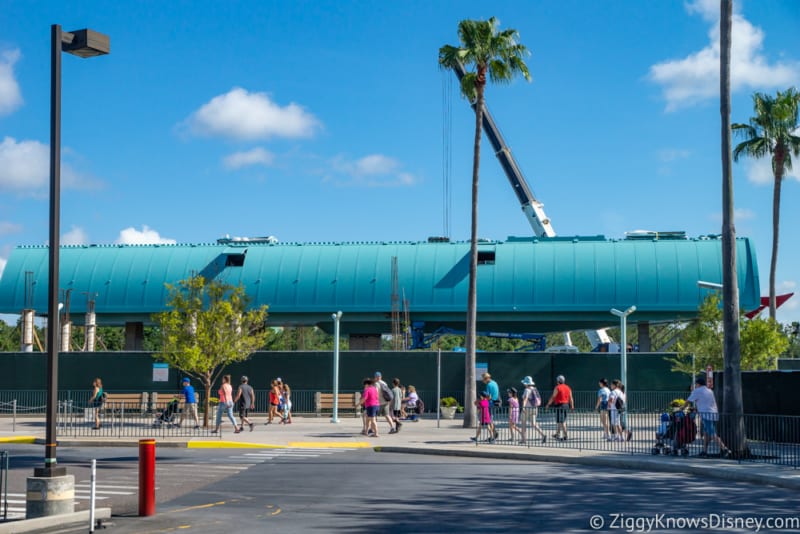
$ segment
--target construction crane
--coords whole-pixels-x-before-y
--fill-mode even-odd
[[[534,196],[525,178],[486,105],[484,105],[482,116],[482,128],[493,148],[496,156],[520,203],[522,209],[536,237],[555,237],[556,235],[549,218],[544,212],[543,203]],[[592,346],[597,347],[612,341],[604,329],[585,332]],[[466,69],[458,62],[454,68],[454,70],[460,83],[466,73]],[[572,345],[569,334],[565,332],[565,339],[567,347]],[[477,104],[473,102],[471,106],[477,113]]]

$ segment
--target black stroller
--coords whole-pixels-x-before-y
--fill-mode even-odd
[[[673,406],[672,412],[668,414],[662,414],[660,427],[656,434],[657,441],[651,451],[653,455],[664,454],[680,455],[685,456],[689,455],[688,445],[692,443],[695,439],[697,431],[696,424],[692,415],[684,410],[683,406],[679,407]]]
[[[156,418],[153,424],[154,427],[158,427],[165,424],[172,426],[177,424],[178,422],[177,418],[180,410],[180,404],[177,398],[170,401],[162,411],[159,414]]]

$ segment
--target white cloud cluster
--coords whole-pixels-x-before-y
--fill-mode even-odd
[[[257,147],[247,151],[242,151],[231,154],[224,158],[223,163],[227,169],[234,170],[249,166],[259,165],[269,167],[274,161],[274,154],[263,148]]]
[[[338,156],[332,160],[331,165],[336,172],[347,176],[347,180],[341,183],[345,185],[376,187],[411,186],[417,184],[417,179],[413,174],[403,171],[400,164],[396,159],[380,154],[371,154],[356,160],[350,160],[342,156]]]
[[[121,231],[118,238],[114,243],[121,244],[175,244],[177,240],[161,237],[157,231],[150,228],[146,225],[143,225],[141,231],[138,230],[133,227],[127,228]]]
[[[295,138],[310,138],[322,125],[315,116],[296,103],[291,103],[283,107],[274,102],[267,93],[251,93],[244,89],[236,87],[227,93],[215,97],[191,114],[185,122],[191,132],[197,135],[216,136],[242,140],[266,139],[274,137]]]
[[[683,58],[661,62],[651,66],[648,78],[662,86],[667,103],[666,110],[673,111],[719,95],[719,69],[720,57],[719,34],[719,2],[712,0],[697,0],[686,5],[689,14],[699,14],[712,25],[709,31],[709,43],[706,47]],[[759,28],[754,26],[739,13],[734,13],[732,19],[731,92],[746,89],[762,89],[789,86],[800,82],[800,64],[796,62],[770,62],[763,54],[764,32]]]
[[[739,158],[739,163],[744,165],[744,170],[748,181],[757,185],[773,185],[774,179],[771,156],[758,159],[750,159],[743,156]],[[793,168],[784,172],[784,180],[795,180],[800,182],[800,158],[793,158]],[[800,136],[800,128],[793,133]],[[733,142],[738,142],[738,139]]]
[[[14,66],[21,56],[19,49],[0,51],[0,115],[11,113],[21,105],[23,101],[20,89],[17,81],[14,75]]]
[[[49,182],[49,146],[38,141],[32,140],[18,140],[7,136],[0,143],[0,191],[9,191],[21,194],[37,195],[46,193]],[[63,188],[84,189],[97,187],[99,182],[85,175],[76,172],[69,164],[62,161],[61,168],[61,183]],[[62,152],[62,157],[70,151],[65,148]]]
[[[89,243],[88,235],[82,227],[72,226],[70,230],[62,235],[60,239],[62,245],[81,245]]]

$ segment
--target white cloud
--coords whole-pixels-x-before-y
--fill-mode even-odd
[[[719,36],[719,3],[712,0],[690,2],[686,7],[689,14],[699,14],[712,25],[708,33],[710,43],[704,48],[681,59],[669,60],[651,66],[648,78],[663,87],[664,96],[667,102],[666,111],[673,111],[719,95],[719,67],[720,59]],[[764,31],[754,26],[739,13],[734,13],[732,20],[731,91],[759,89],[790,86],[800,82],[800,63],[795,61],[770,63],[763,53]]]
[[[23,140],[18,142],[14,138],[6,136],[0,143],[0,191],[6,190],[23,194],[38,195],[47,193],[49,181],[49,146],[34,140]],[[63,188],[83,189],[92,188],[98,185],[97,181],[83,174],[76,172],[69,164],[62,161],[61,168],[61,183]],[[70,152],[65,147],[62,151],[62,157]]]
[[[61,245],[79,245],[86,244],[89,242],[87,234],[83,228],[75,226],[72,226],[70,230],[61,236]]]
[[[772,185],[774,181],[774,177],[772,167],[771,156],[765,157],[758,159],[752,159],[745,156],[740,156],[739,163],[744,165],[746,178],[750,182],[757,185]],[[800,181],[800,158],[793,158],[793,169],[784,173],[784,180],[795,180]],[[800,135],[800,131],[796,130],[793,135]]]
[[[20,232],[22,229],[22,225],[6,221],[0,221],[0,236],[7,235]]]
[[[132,226],[121,231],[119,236],[115,243],[120,244],[175,244],[177,240],[161,237],[157,231],[150,228],[146,225],[143,225],[141,231],[137,230]]]
[[[267,93],[251,93],[244,89],[236,87],[227,93],[215,97],[191,114],[185,122],[191,132],[197,135],[218,136],[243,140],[266,139],[273,137],[298,138],[311,137],[321,126],[319,120],[301,106],[293,102],[283,107],[274,102]]]
[[[341,185],[350,185],[374,187],[414,186],[418,181],[413,174],[403,171],[400,162],[393,158],[380,154],[371,154],[356,160],[350,160],[342,156],[338,156],[331,161],[331,166],[338,174],[346,176],[346,180],[335,180]],[[331,177],[325,178],[332,181]]]
[[[7,259],[2,257],[0,257],[0,277],[2,277],[3,272],[7,263]]]
[[[664,162],[670,162],[674,161],[688,158],[691,154],[690,150],[684,149],[663,149],[659,150],[657,154],[659,161]]]
[[[19,59],[21,55],[19,49],[0,51],[0,115],[11,113],[21,105],[23,101],[18,83],[15,78],[13,69],[14,65]]]
[[[274,154],[263,148],[257,147],[247,151],[236,152],[225,157],[223,163],[226,168],[232,170],[239,169],[246,166],[260,165],[269,167],[274,161]]]

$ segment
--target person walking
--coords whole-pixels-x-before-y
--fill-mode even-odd
[[[282,421],[280,421],[284,424],[292,424],[291,412],[292,408],[291,393],[291,388],[287,383],[283,382],[282,387],[283,404]]]
[[[104,403],[105,397],[101,378],[97,377],[92,382],[93,389],[90,397],[89,404],[93,412],[95,423],[93,429],[97,430],[101,428],[100,417],[100,411]]]
[[[380,414],[382,414],[389,425],[389,434],[397,433],[402,425],[400,422],[395,420],[391,412],[391,409],[393,398],[392,392],[387,383],[383,381],[381,372],[374,372],[374,384],[378,392],[378,396],[380,407]]]
[[[716,422],[719,418],[718,410],[713,391],[706,386],[706,378],[700,375],[695,382],[696,386],[687,399],[687,402],[691,402],[696,410],[700,415],[703,433],[703,450],[699,455],[703,457],[708,456],[708,447],[712,439],[719,447],[721,457],[727,457],[731,455],[731,451],[725,445],[721,439],[717,434],[716,427]]]
[[[239,433],[240,431],[233,414],[233,391],[230,383],[231,379],[230,375],[224,375],[222,378],[222,383],[218,391],[219,402],[217,412],[215,429],[210,432],[213,433],[218,433],[220,429],[222,420],[223,413],[226,413],[234,428],[234,433]]]
[[[556,433],[553,436],[556,440],[567,441],[567,419],[568,411],[574,411],[574,401],[571,388],[565,382],[565,377],[559,374],[556,378],[557,384],[546,406],[547,407],[553,406],[555,408],[557,427]]]
[[[508,421],[510,438],[513,444],[515,438],[515,434],[518,433],[522,438],[522,432],[518,425],[519,424],[520,408],[518,397],[517,398],[518,392],[516,388],[510,387],[507,391],[509,410],[509,417]]]
[[[496,430],[494,422],[496,418],[496,410],[501,404],[499,385],[494,381],[489,372],[482,373],[482,379],[485,388],[484,391],[488,393],[489,401],[489,411],[490,409],[491,420],[488,425],[491,434],[495,440],[498,438],[498,433]]]
[[[377,416],[380,408],[379,393],[372,379],[366,378],[363,382],[364,388],[360,404],[364,407],[365,427],[362,433],[367,436],[378,437]]]
[[[195,422],[194,429],[199,429],[199,419],[197,407],[197,400],[195,390],[191,384],[191,381],[189,377],[184,377],[182,381],[182,390],[181,392],[184,397],[184,406],[179,420],[178,427],[180,428],[183,423],[184,419],[187,415],[193,418]]]
[[[599,414],[600,421],[603,432],[603,439],[609,439],[609,411],[608,406],[609,402],[610,390],[608,386],[608,382],[606,378],[601,378],[598,383],[599,387],[595,409]]]
[[[626,400],[624,391],[621,388],[621,381],[618,379],[613,379],[610,385],[610,391],[608,403],[608,408],[610,423],[610,428],[614,435],[606,438],[609,441],[623,441],[623,431],[621,419],[621,415],[624,410]]]
[[[494,436],[491,411],[490,410],[490,394],[486,391],[480,392],[480,398],[476,400],[474,404],[478,408],[479,420],[479,424],[476,429],[476,436],[469,438],[473,441],[478,442],[483,428],[486,428],[489,433],[487,440],[490,443],[495,443],[496,438]]]
[[[402,415],[402,409],[404,397],[402,388],[400,382],[400,378],[394,378],[392,381],[392,395],[393,393],[392,410],[393,416],[395,421],[399,423],[401,419]]]
[[[254,410],[255,398],[255,394],[253,388],[249,384],[249,380],[247,376],[241,376],[240,383],[236,395],[234,399],[234,403],[238,409],[240,419],[239,432],[244,431],[244,425],[247,424],[251,432],[254,430],[254,423],[248,417],[250,410]]]
[[[278,417],[278,407],[280,403],[280,399],[281,393],[280,389],[276,380],[272,380],[268,397],[269,404],[268,411],[268,419],[265,424],[267,425],[272,423],[274,417]]]
[[[541,397],[531,376],[525,376],[521,382],[525,387],[522,396],[521,439],[520,443],[526,443],[526,434],[528,426],[535,431],[542,437],[542,443],[546,443],[547,436],[537,423],[538,408],[541,404]]]

